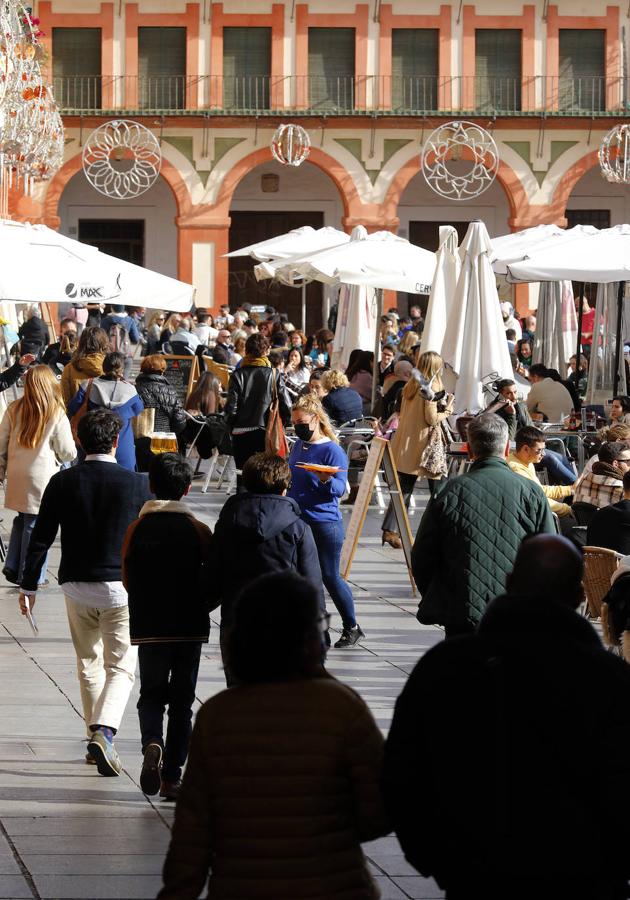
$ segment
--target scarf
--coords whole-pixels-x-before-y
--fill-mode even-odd
[[[618,471],[609,463],[599,461],[593,464],[592,470],[593,474],[617,480],[617,481],[622,482],[622,477]]]
[[[242,368],[248,366],[261,367],[271,367],[271,363],[267,357],[254,357],[246,356],[242,359],[240,367]]]

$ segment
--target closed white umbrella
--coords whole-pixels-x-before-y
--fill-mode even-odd
[[[369,350],[374,347],[376,334],[378,332],[379,322],[377,317],[378,303],[375,290],[355,285],[342,285],[339,295],[336,330],[331,364],[333,368],[346,369],[352,349]]]
[[[460,259],[458,251],[458,232],[453,226],[439,226],[439,247],[436,257],[436,267],[421,339],[421,352],[433,351],[441,354],[444,336],[451,312],[460,270]]]
[[[533,363],[543,363],[547,368],[556,369],[564,377],[567,372],[568,361],[575,352],[577,336],[577,318],[571,281],[561,281],[559,282],[542,282],[540,289],[537,316],[537,321],[533,352]]]
[[[30,303],[80,301],[107,302],[184,312],[191,308],[194,297],[194,288],[190,285],[100,252],[95,248],[66,237],[44,226],[0,220],[0,300]]]
[[[452,368],[457,378],[455,390],[455,413],[476,412],[484,408],[483,382],[488,376],[509,377],[512,371],[495,279],[489,259],[492,247],[486,227],[481,221],[471,222],[460,248],[461,270],[455,294],[452,314],[447,326],[442,349],[443,361]]]

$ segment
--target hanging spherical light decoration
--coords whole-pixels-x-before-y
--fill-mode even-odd
[[[598,151],[598,156],[602,175],[609,182],[619,184],[630,184],[630,125],[616,125],[604,137]]]
[[[293,124],[279,126],[272,137],[271,148],[274,159],[283,165],[298,167],[307,159],[310,153],[311,142],[307,131],[301,126]]]
[[[495,141],[486,129],[473,123],[464,121],[453,121],[443,124],[433,131],[424,145],[421,155],[421,168],[427,184],[436,193],[448,199],[465,201],[478,196],[490,187],[494,181],[499,167],[499,153]]]

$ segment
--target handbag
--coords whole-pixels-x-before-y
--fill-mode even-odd
[[[83,400],[78,410],[74,414],[70,420],[71,431],[76,444],[79,443],[78,438],[78,426],[82,418],[88,411],[89,397],[91,390],[93,379],[89,379]]]
[[[279,409],[278,382],[278,375],[274,374],[272,394],[272,402],[270,406],[266,428],[265,439],[265,452],[273,454],[285,458],[288,456],[288,445]]]
[[[429,432],[427,444],[421,455],[420,466],[426,470],[430,476],[437,477],[445,477],[448,472],[447,446],[442,427],[439,425],[432,426]]]

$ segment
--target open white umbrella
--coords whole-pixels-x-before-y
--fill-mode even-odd
[[[507,280],[515,283],[519,282],[572,280],[580,282],[605,283],[624,281],[630,279],[630,225],[624,224],[601,230],[582,231],[569,239],[550,243],[544,247],[536,245],[524,259],[507,265]]]
[[[488,376],[509,377],[512,371],[495,279],[489,260],[492,247],[486,227],[481,221],[475,221],[470,224],[460,248],[462,264],[453,304],[453,311],[448,323],[442,348],[443,361],[452,368],[457,378],[455,390],[455,413],[476,412],[484,408],[483,382]]]
[[[93,247],[68,238],[44,226],[0,220],[0,301],[7,301],[31,303],[80,301],[107,302],[184,312],[191,308],[194,297],[194,289],[191,285],[102,253]]]
[[[421,352],[433,351],[441,354],[444,336],[451,311],[460,269],[460,259],[458,251],[458,232],[453,226],[439,226],[439,248],[436,255],[436,268],[421,339]]]
[[[277,277],[279,268],[285,265],[288,261],[335,246],[341,245],[349,242],[350,236],[344,232],[329,226],[316,229],[310,226],[303,226],[278,236],[245,247],[224,255],[229,258],[249,256],[261,263],[253,269],[257,280],[273,279]],[[302,302],[301,321],[302,330],[306,332],[306,286],[309,279],[304,278],[296,282],[291,282],[289,286],[302,288]]]

